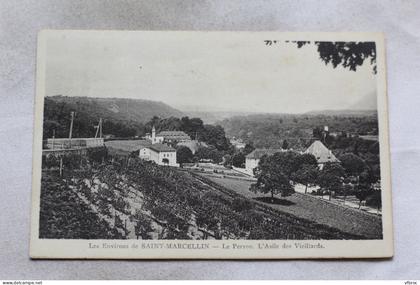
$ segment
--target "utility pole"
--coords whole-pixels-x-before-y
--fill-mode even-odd
[[[55,129],[53,129],[52,144],[52,150],[54,150],[55,138]]]
[[[76,112],[72,111],[71,114],[71,121],[69,133],[70,149],[71,147],[72,132],[74,117],[74,113]]]
[[[103,136],[102,131],[102,118],[100,118],[99,123],[99,134],[100,138],[102,138],[102,134]]]
[[[98,134],[99,134],[99,138],[102,138],[102,118],[100,118],[99,121],[98,125],[94,127],[96,129],[95,138],[98,138]]]
[[[62,177],[63,171],[63,161],[62,156],[60,156],[59,167],[59,171],[60,177]]]

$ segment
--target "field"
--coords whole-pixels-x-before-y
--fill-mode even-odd
[[[242,180],[239,180],[206,175],[206,178],[243,196],[258,202],[263,205],[285,213],[291,214],[296,217],[326,225],[344,232],[355,234],[362,235],[370,239],[382,239],[382,226],[381,217],[354,209],[337,205],[300,193],[296,193],[291,196],[284,198],[277,198],[271,203],[269,194],[265,195],[260,193],[256,194],[248,190],[251,182]]]
[[[78,197],[78,195],[70,189],[67,185],[63,184],[63,180],[53,173],[43,172],[41,199],[40,224],[40,229],[39,234],[40,238],[70,239],[74,238],[83,239],[118,239],[123,237],[116,229],[110,227],[107,223],[100,219],[96,213]]]
[[[220,185],[189,171],[160,166],[134,158],[123,157],[93,163],[76,160],[78,169],[64,171],[63,177],[59,177],[59,172],[53,169],[43,169],[41,195],[40,238],[103,239],[109,238],[124,239],[278,239],[314,240],[321,239],[368,239],[374,236],[354,231],[343,231],[327,223],[321,224],[315,219],[310,219],[301,213],[300,207],[289,207],[290,211],[279,210],[277,205],[272,205],[241,196],[246,188],[242,181],[228,180],[236,184],[225,184],[226,188]]]

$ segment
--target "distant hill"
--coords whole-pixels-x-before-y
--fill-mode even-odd
[[[225,111],[184,111],[185,114],[191,118],[198,118],[202,119],[204,123],[209,124],[214,124],[222,120],[238,116],[245,116],[254,114],[256,114],[252,112],[248,112],[232,111],[231,112]]]
[[[136,99],[112,98],[69,97],[60,95],[56,96],[46,97],[44,103],[44,138],[51,137],[54,129],[56,133],[56,137],[66,137],[68,134],[70,118],[70,112],[75,110],[76,114],[73,132],[75,137],[90,137],[94,135],[94,130],[93,126],[98,123],[99,118],[104,119],[103,134],[112,134],[116,136],[125,136],[142,135],[143,129],[143,124],[150,120],[154,116],[165,118],[173,116],[180,117],[185,114],[161,102]]]
[[[338,116],[376,116],[378,111],[374,109],[370,110],[360,110],[350,109],[348,110],[329,110],[311,111],[304,114],[307,115],[319,115]]]
[[[255,147],[262,148],[281,148],[285,139],[293,149],[305,149],[310,143],[313,137],[313,129],[318,128],[329,127],[330,132],[341,132],[356,133],[361,135],[366,134],[377,134],[378,130],[378,125],[376,111],[319,111],[303,114],[259,114],[244,116],[238,116],[222,120],[218,122],[224,129],[227,137],[234,137],[242,139],[245,143],[252,143]]]

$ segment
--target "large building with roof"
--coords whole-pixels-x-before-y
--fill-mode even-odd
[[[147,161],[154,161],[156,164],[161,165],[178,167],[176,156],[176,150],[166,144],[158,143],[153,144],[150,140],[116,140],[104,142],[110,154],[128,155],[137,151],[140,158]]]
[[[181,142],[190,141],[191,139],[191,137],[189,135],[182,131],[162,131],[157,134],[157,137],[163,137],[163,140],[166,142]]]
[[[168,143],[172,143],[187,142],[191,141],[191,137],[189,135],[182,131],[162,131],[157,134],[156,135],[156,130],[154,126],[153,126],[151,135],[149,134],[146,135],[146,139],[152,142],[153,144],[158,143],[164,143],[164,142]]]
[[[321,141],[317,140],[312,143],[304,153],[308,153],[313,155],[316,159],[318,163],[320,169],[322,170],[322,169],[326,163],[338,163],[340,162],[335,156]]]
[[[156,143],[158,144],[153,144],[144,147],[139,150],[139,157],[144,160],[151,161],[153,161],[159,165],[178,167],[180,165],[177,163],[176,156],[176,150],[170,146],[164,144]]]

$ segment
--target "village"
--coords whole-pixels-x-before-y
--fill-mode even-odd
[[[314,181],[304,179],[307,183],[292,182],[294,194],[286,199],[278,192],[278,198],[270,200],[263,198],[257,193],[250,192],[252,185],[258,182],[258,167],[262,158],[271,156],[277,153],[294,153],[298,155],[311,155],[316,159],[317,169],[321,172],[326,165],[341,165],[340,160],[326,147],[322,141],[329,132],[328,126],[323,126],[321,138],[313,138],[311,144],[304,150],[294,150],[290,148],[256,148],[246,154],[244,163],[239,167],[227,164],[224,157],[219,163],[210,158],[192,159],[185,159],[179,155],[188,148],[190,155],[194,155],[201,149],[209,146],[196,137],[192,139],[185,131],[175,131],[161,130],[157,132],[155,126],[143,137],[132,139],[116,139],[112,137],[103,135],[103,129],[102,118],[95,127],[95,136],[91,138],[72,138],[72,127],[74,115],[72,113],[69,138],[47,138],[43,152],[44,156],[64,156],[69,153],[75,153],[86,156],[87,149],[106,148],[108,154],[112,156],[124,157],[135,156],[144,161],[153,163],[162,167],[169,167],[192,173],[231,190],[242,197],[262,202],[275,209],[295,214],[293,207],[286,206],[296,204],[303,206],[307,203],[316,203],[319,210],[323,210],[327,207],[332,207],[337,211],[342,211],[346,208],[366,213],[370,215],[381,215],[381,209],[377,206],[366,205],[366,197],[358,197],[350,191],[345,193],[321,187]],[[241,139],[231,138],[230,142],[236,152],[242,153],[247,146]],[[306,218],[310,216],[314,221],[325,214],[313,213],[311,209],[306,209],[299,214]],[[346,189],[354,188],[354,181],[346,181],[339,177],[340,188]],[[380,186],[379,181],[372,186],[380,193]],[[62,173],[62,162],[60,158],[60,173]]]

